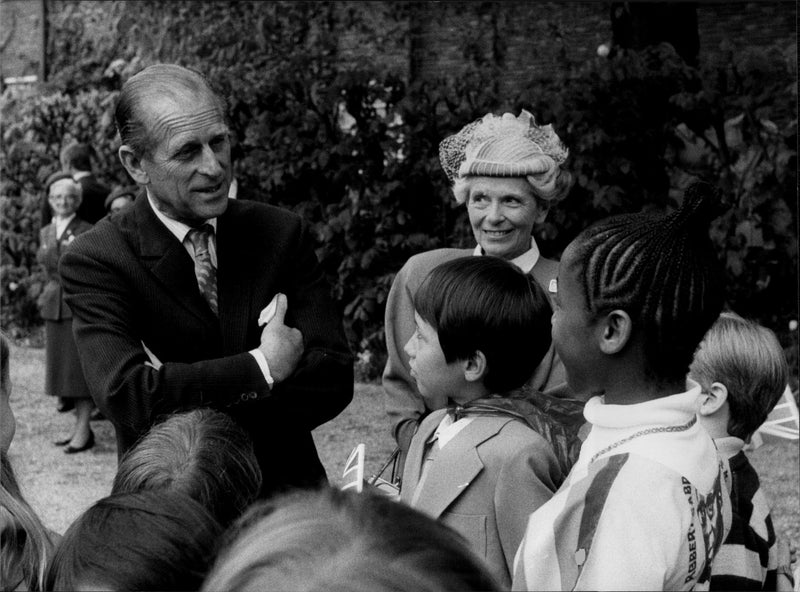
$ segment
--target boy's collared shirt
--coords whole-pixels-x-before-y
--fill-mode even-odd
[[[448,413],[443,418],[433,435],[428,441],[429,445],[437,440],[441,449],[445,446],[464,428],[472,422],[473,417],[465,417],[455,421],[452,415]]]
[[[413,505],[417,503],[420,493],[423,489],[427,479],[429,471],[435,457],[441,449],[445,447],[457,434],[473,421],[474,417],[462,418],[458,420],[454,421],[453,416],[448,413],[443,418],[433,435],[426,441],[426,451],[420,474],[420,478],[413,493],[411,504]]]

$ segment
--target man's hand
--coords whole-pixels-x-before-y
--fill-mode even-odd
[[[299,362],[304,350],[302,333],[297,329],[286,326],[284,320],[288,305],[286,296],[278,293],[276,311],[274,317],[267,323],[262,332],[259,349],[266,358],[270,373],[276,383],[281,382],[292,374]]]

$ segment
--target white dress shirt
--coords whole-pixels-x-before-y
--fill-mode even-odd
[[[64,232],[76,215],[74,212],[73,214],[66,218],[59,218],[55,217],[52,219],[52,223],[55,227],[56,233],[56,239],[60,240]]]

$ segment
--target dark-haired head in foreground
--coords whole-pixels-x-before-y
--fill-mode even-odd
[[[221,590],[236,591],[287,590],[304,591],[441,591],[494,590],[498,589],[481,560],[472,554],[465,542],[457,533],[409,507],[375,494],[347,492],[329,488],[296,492],[255,506],[243,516],[231,531],[203,587],[208,592]]]
[[[195,590],[199,588],[212,561],[216,544],[222,532],[221,527],[201,505],[185,495],[173,492],[161,491],[112,495],[98,501],[76,520],[65,533],[49,566],[46,581],[46,590],[102,589],[107,590]]]

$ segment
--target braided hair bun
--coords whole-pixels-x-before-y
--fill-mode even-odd
[[[721,311],[724,297],[721,269],[708,235],[709,226],[720,210],[719,192],[711,184],[699,182],[686,189],[681,207],[673,213],[666,216],[635,214],[616,216],[600,222],[583,231],[571,245],[570,265],[578,271],[588,309],[596,317],[618,308],[625,311],[632,317],[635,332],[640,332],[644,337],[646,359],[650,376],[660,382],[673,382],[685,376],[696,348]]]

